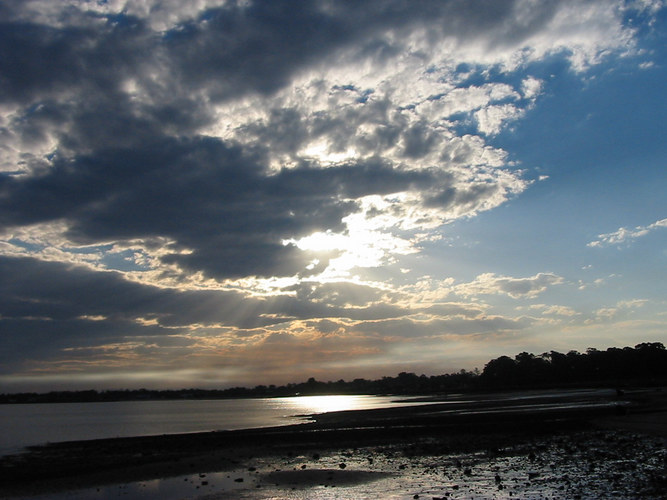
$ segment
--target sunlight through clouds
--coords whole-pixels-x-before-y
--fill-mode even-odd
[[[468,368],[521,342],[547,350],[569,341],[573,349],[602,338],[595,326],[603,323],[618,339],[631,340],[666,323],[657,313],[664,293],[664,142],[659,134],[664,116],[665,4],[657,1],[428,1],[302,2],[195,0],[110,0],[106,2],[27,0],[3,3],[0,45],[0,356],[0,376],[21,386],[59,386],[120,381],[158,383],[163,373],[171,384],[201,379],[224,385],[264,383],[269,376],[283,384],[303,374],[373,376],[410,362],[431,372]]]

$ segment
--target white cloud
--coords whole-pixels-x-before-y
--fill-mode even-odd
[[[658,229],[667,227],[667,219],[662,219],[646,226],[638,226],[633,229],[622,227],[613,232],[598,235],[598,239],[588,243],[587,246],[592,247],[601,247],[615,245],[621,246],[624,244],[629,244],[636,239],[648,235],[649,233]]]
[[[600,320],[610,320],[618,316],[619,314],[631,312],[646,305],[649,300],[641,299],[633,299],[631,300],[619,301],[615,306],[602,308],[595,311],[596,317]]]
[[[77,0],[59,0],[55,2],[51,0],[21,0],[21,8],[14,11],[15,19],[35,21],[53,26],[71,25],[74,21],[82,24],[95,22],[95,16],[77,15],[78,12],[98,14],[107,14],[114,15],[120,13],[145,19],[149,22],[151,28],[160,31],[171,28],[179,23],[197,17],[204,9],[221,6],[229,2],[225,0],[190,0],[186,2],[179,0],[109,0],[99,1]]]
[[[478,130],[485,135],[494,135],[498,134],[507,122],[519,119],[523,115],[523,111],[510,104],[505,104],[498,106],[489,106],[481,109],[475,113],[475,117],[478,123]]]
[[[521,87],[522,92],[525,99],[534,99],[541,94],[543,86],[543,81],[530,76],[523,80]]]
[[[568,306],[558,305],[534,304],[529,306],[530,309],[539,310],[545,315],[552,315],[569,317],[574,316],[578,314],[574,309]]]
[[[504,276],[499,276],[492,273],[486,273],[478,276],[471,282],[457,285],[453,287],[453,291],[459,295],[468,296],[483,294],[506,294],[515,299],[522,298],[531,298],[535,297],[546,290],[549,286],[561,284],[564,282],[563,278],[552,273],[539,273],[531,277],[525,278],[516,278]]]
[[[627,4],[632,8],[647,11],[652,14],[656,13],[667,5],[667,2],[664,0],[632,0]]]

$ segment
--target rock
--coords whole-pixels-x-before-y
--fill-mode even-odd
[[[244,478],[241,477],[239,478],[234,479],[234,481],[239,483],[244,482]]]
[[[346,464],[344,463],[340,463],[339,465],[340,469],[344,469],[346,468]]]

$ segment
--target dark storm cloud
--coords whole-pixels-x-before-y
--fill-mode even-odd
[[[320,169],[305,164],[291,171],[268,172],[265,146],[294,152],[308,138],[350,124],[349,117],[325,117],[305,123],[293,110],[276,110],[269,121],[254,132],[258,139],[254,146],[241,146],[199,136],[196,130],[211,120],[208,102],[251,93],[269,94],[287,85],[298,70],[349,49],[352,58],[388,52],[383,34],[419,27],[466,38],[492,32],[511,16],[513,2],[370,2],[315,2],[261,1],[244,4],[234,2],[208,10],[159,34],[145,20],[125,14],[107,15],[68,11],[75,24],[40,25],[20,18],[21,2],[7,4],[0,34],[0,99],[20,106],[10,125],[23,146],[55,139],[56,149],[50,158],[27,158],[22,178],[0,177],[0,225],[7,227],[63,219],[69,226],[68,237],[83,244],[128,239],[140,240],[160,236],[173,239],[176,251],[162,257],[164,262],[216,278],[299,274],[313,257],[281,241],[324,230],[344,230],[342,219],[357,208],[353,200],[366,195],[439,187],[442,194],[431,198],[431,205],[473,204],[491,194],[492,186],[464,191],[450,186],[445,174],[411,173],[377,160]],[[402,132],[402,124],[377,127],[367,150],[402,136],[406,158],[425,156],[436,139],[420,123]],[[343,148],[349,134],[330,137],[335,147]],[[386,104],[380,103],[377,112],[386,116]],[[134,96],[127,86],[135,85],[140,93]],[[318,255],[322,267],[330,255]]]
[[[0,102],[11,102],[28,103],[35,99],[40,100],[69,91],[87,92],[77,97],[84,99],[118,89],[121,76],[139,71],[139,66],[148,54],[143,53],[146,48],[150,47],[149,32],[141,20],[124,16],[113,16],[85,27],[78,26],[52,27],[26,22],[0,22]]]
[[[411,125],[406,117],[394,108],[388,99],[378,99],[371,102],[356,102],[357,106],[344,108],[332,113],[315,112],[307,116],[294,108],[272,109],[267,119],[249,124],[240,128],[244,136],[253,136],[259,143],[267,145],[272,151],[294,155],[301,148],[311,142],[321,139],[326,139],[332,152],[346,152],[350,147],[366,155],[381,155],[389,149],[401,143],[400,157],[407,161],[425,157],[443,143],[442,132],[435,129],[424,121]],[[357,133],[362,126],[366,128],[363,133]],[[341,89],[337,89],[333,94],[339,93]],[[352,92],[345,88],[342,92]]]
[[[159,329],[165,327],[185,327],[194,323],[207,325],[216,324],[246,328],[269,325],[281,321],[268,316],[281,311],[295,315],[325,314],[326,306],[302,304],[287,297],[279,298],[273,301],[249,297],[234,291],[194,290],[182,291],[137,283],[126,280],[120,273],[94,271],[83,267],[28,258],[0,257],[0,273],[3,277],[0,287],[1,304],[0,320],[39,320],[57,322],[78,320],[88,318],[106,318],[109,322],[154,321],[158,333],[165,333]],[[135,331],[142,335],[150,335],[153,329],[135,327]],[[127,334],[124,326],[116,326],[119,338]]]
[[[494,196],[500,190],[499,186],[493,183],[472,183],[461,188],[449,186],[433,195],[428,197],[425,201],[425,206],[436,207],[459,207],[463,208],[476,206],[481,202]]]
[[[120,319],[101,321],[73,318],[57,320],[39,317],[28,317],[24,318],[0,318],[0,328],[3,332],[0,336],[0,373],[8,373],[17,369],[26,368],[27,364],[58,358],[66,349],[91,347],[118,342],[130,342],[134,339],[160,339],[161,345],[167,336],[174,332],[156,325],[141,325],[131,321]]]
[[[404,134],[404,148],[403,155],[409,158],[417,158],[425,156],[432,148],[437,139],[436,134],[432,131],[423,123],[419,123],[406,130]]]
[[[371,194],[385,194],[435,182],[433,174],[402,171],[378,160],[321,169],[304,166],[269,175],[263,167],[261,154],[248,153],[239,146],[230,146],[219,140],[210,138],[189,140],[168,139],[127,149],[98,150],[94,154],[71,158],[55,158],[50,168],[31,176],[0,177],[0,223],[6,227],[63,219],[69,223],[68,237],[80,243],[149,238],[159,236],[172,238],[178,247],[193,250],[190,254],[171,253],[163,257],[164,261],[217,278],[257,275],[291,275],[303,270],[305,254],[293,245],[283,245],[283,240],[326,229],[339,230],[344,228],[341,219],[358,208],[352,199]]]
[[[300,285],[297,296],[251,297],[232,291],[206,290],[180,291],[127,281],[120,273],[92,271],[88,268],[28,258],[0,257],[0,297],[1,363],[5,370],[19,362],[19,353],[31,352],[24,360],[49,359],[68,347],[76,349],[126,343],[151,341],[160,345],[171,336],[187,334],[191,326],[239,329],[235,335],[243,336],[243,330],[256,329],[300,319],[316,324],[323,320],[334,326],[338,322],[328,318],[347,318],[358,323],[352,330],[408,336],[426,336],[444,333],[468,334],[519,328],[518,322],[501,318],[479,318],[479,309],[474,306],[454,304],[426,307],[422,310],[428,314],[456,315],[450,320],[413,321],[399,317],[419,312],[418,308],[385,304],[381,293],[375,288],[343,282],[335,283]]]
[[[49,262],[28,258],[0,257],[0,274],[4,277],[0,284],[2,299],[1,319],[40,318],[55,320],[70,320],[85,316],[107,316],[124,319],[128,319],[154,314],[159,310],[162,303],[176,292],[129,282],[118,273],[108,272],[94,272],[82,267],[69,266],[63,263]]]
[[[5,7],[5,19],[0,26],[0,95],[3,100],[25,102],[74,87],[102,93],[117,88],[122,76],[130,74],[141,75],[140,65],[166,51],[174,69],[184,81],[195,80],[202,84],[217,80],[236,93],[246,92],[251,89],[260,91],[286,84],[289,73],[314,51],[306,49],[311,45],[318,51],[326,50],[328,44],[324,42],[343,27],[336,28],[336,23],[325,23],[326,17],[318,13],[314,3],[303,4],[299,8],[291,9],[280,2],[260,2],[248,8],[232,6],[207,11],[197,20],[183,24],[159,37],[140,19],[122,14],[96,17],[90,14],[89,24],[81,26],[45,26],[25,21],[11,22],[11,9],[21,9],[20,3]],[[325,25],[331,26],[329,30],[321,32]]]
[[[257,1],[246,5],[231,1],[223,7],[206,10],[196,19],[181,24],[164,35],[164,45],[175,61],[181,79],[191,85],[206,86],[215,99],[229,98],[252,91],[267,95],[288,84],[292,74],[309,64],[321,62],[322,57],[332,57],[338,50],[352,49],[359,58],[382,59],[399,51],[401,47],[383,38],[388,29],[398,33],[412,27],[426,27],[440,34],[467,37],[501,28],[499,36],[505,37],[503,21],[512,22],[513,0],[485,0],[473,2],[403,1],[340,1],[304,2],[296,0],[279,1]],[[519,37],[526,36],[547,20],[551,7],[539,9],[543,17],[523,24]]]
[[[307,65],[321,62],[324,57],[334,57],[338,49],[351,48],[359,58],[391,52],[391,44],[383,38],[387,32],[397,33],[417,27],[433,31],[433,40],[443,36],[473,39],[483,34],[492,44],[517,42],[535,32],[552,17],[556,2],[545,3],[516,19],[515,1],[509,0],[385,2],[380,0],[363,2],[258,1],[247,4],[228,2],[225,6],[204,11],[195,19],[183,22],[163,33],[155,33],[143,19],[124,14],[106,15],[80,14],[76,26],[46,26],[24,21],[11,21],[14,16],[6,14],[0,30],[0,88],[3,99],[25,102],[74,87],[95,94],[116,90],[127,75],[147,81],[153,68],[158,64],[167,69],[168,82],[153,82],[155,88],[165,84],[172,93],[188,95],[181,86],[203,88],[213,97],[229,98],[250,92],[270,93],[289,84],[293,74]],[[20,1],[4,9],[21,9]]]
[[[324,318],[346,316],[346,311],[342,304],[331,306],[312,299],[349,292],[352,285],[345,283],[324,285],[321,293],[314,284],[311,297],[291,297],[255,298],[231,291],[198,290],[180,291],[127,281],[120,273],[93,271],[84,267],[28,258],[0,257],[0,319],[2,363],[10,363],[14,353],[30,350],[47,355],[67,347],[81,347],[132,341],[132,339],[185,333],[190,325],[226,326],[243,329],[249,329],[272,325],[291,319]],[[356,296],[365,307],[349,311],[351,317],[366,319],[393,317],[405,313],[401,308],[388,305],[370,305],[370,298],[377,298],[377,292],[370,287],[356,286]]]
[[[194,323],[207,325],[216,324],[246,328],[270,325],[283,320],[269,317],[278,313],[295,318],[342,316],[345,311],[341,306],[350,304],[364,306],[350,311],[351,317],[369,319],[385,318],[403,314],[406,310],[387,304],[373,304],[380,296],[377,290],[369,286],[346,283],[311,284],[307,296],[301,293],[297,296],[251,297],[232,291],[208,290],[179,290],[164,288],[128,281],[120,273],[94,271],[84,267],[23,257],[0,257],[0,273],[3,277],[0,287],[2,299],[0,314],[1,320],[35,319],[61,321],[92,317],[103,317],[113,320],[153,320],[160,326],[187,326]],[[350,293],[345,303],[329,305],[323,299]]]
[[[75,346],[97,345],[139,336],[165,335],[170,333],[159,325],[142,325],[133,321],[137,316],[155,317],[172,292],[127,282],[115,273],[99,273],[54,262],[45,262],[34,259],[0,257],[0,331],[0,363],[4,370],[24,361],[51,357],[63,349]],[[94,317],[107,319],[103,321],[86,319]]]

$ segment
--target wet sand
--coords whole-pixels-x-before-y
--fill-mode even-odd
[[[530,398],[465,398],[453,409],[452,403],[317,415],[310,423],[276,428],[58,443],[31,449],[28,453],[0,458],[0,497],[27,496],[93,488],[78,498],[92,497],[99,488],[130,487],[141,498],[142,485],[180,480],[184,494],[173,498],[535,498],[662,498],[667,486],[665,441],[667,437],[667,394],[656,389],[591,399],[586,395],[563,398],[537,395]]]

